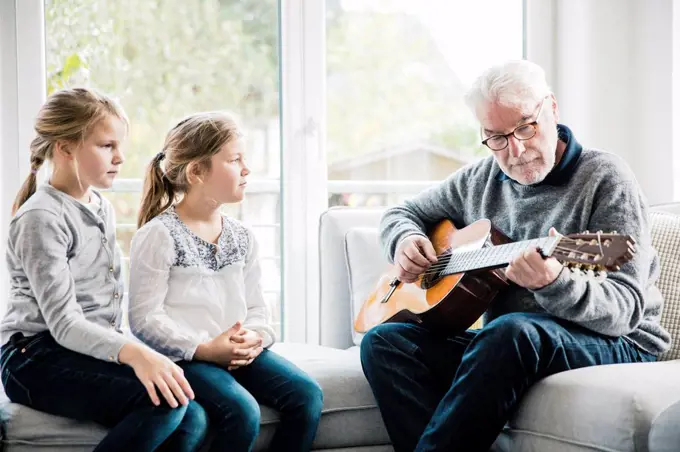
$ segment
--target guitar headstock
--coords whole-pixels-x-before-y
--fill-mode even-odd
[[[608,233],[600,231],[593,233],[586,231],[582,233],[570,234],[559,238],[552,255],[566,266],[570,268],[576,276],[582,275],[599,280],[606,278],[606,271],[618,271],[622,265],[632,259],[636,251],[634,237],[619,234],[615,231]]]

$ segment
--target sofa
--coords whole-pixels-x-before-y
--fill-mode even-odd
[[[680,342],[675,344],[660,362],[604,366],[569,371],[546,378],[532,388],[491,449],[498,452],[603,451],[638,451],[663,452],[680,451]],[[378,245],[376,226],[382,213],[381,209],[331,208],[320,217],[319,244],[321,250],[319,311],[320,331],[319,345],[284,343],[276,344],[273,349],[290,359],[318,380],[324,391],[323,414],[313,450],[328,451],[386,452],[393,450],[369,387],[362,373],[358,352],[361,336],[352,330],[352,321],[366,295],[387,264]],[[90,451],[105,434],[105,429],[93,423],[84,423],[45,414],[5,400],[2,406],[2,447],[8,452],[39,451]],[[652,232],[662,263],[661,287],[667,301],[662,321],[675,337],[680,337],[680,204],[657,207],[653,213]],[[255,450],[265,450],[277,423],[277,413],[262,406],[262,426]]]

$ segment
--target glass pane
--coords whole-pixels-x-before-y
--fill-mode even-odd
[[[64,86],[87,85],[100,89],[118,98],[132,122],[121,178],[142,179],[147,162],[161,149],[166,131],[180,118],[192,112],[210,110],[230,110],[238,116],[245,129],[252,173],[249,187],[257,187],[256,180],[279,178],[280,164],[278,26],[278,0],[45,0],[47,88],[49,92]],[[265,235],[260,244],[261,255],[271,259],[263,268],[273,312],[280,310],[280,274],[279,205],[278,184],[267,184],[268,189],[250,193],[243,205],[225,206],[225,212],[256,226],[256,233]],[[107,193],[108,198],[115,204],[119,225],[119,242],[126,256],[134,229],[135,223],[139,200],[139,193]]]
[[[393,205],[400,203],[414,196],[417,192],[409,194],[364,193],[348,192],[343,193],[333,193],[329,195],[328,203],[329,207],[339,206],[360,207],[377,207]]]
[[[489,65],[502,59],[523,58],[523,0],[440,1],[436,0],[327,0],[327,151],[329,180],[440,180],[465,164],[487,155],[479,140],[478,127],[463,101],[463,94],[474,77]],[[372,203],[370,194],[364,203]]]

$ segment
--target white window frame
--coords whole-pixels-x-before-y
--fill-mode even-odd
[[[281,0],[280,15],[281,44],[280,53],[281,82],[282,154],[281,158],[282,208],[283,330],[286,341],[319,343],[319,273],[318,226],[320,215],[327,207],[327,169],[325,155],[326,128],[325,106],[325,2],[318,0]]]
[[[282,330],[286,341],[319,343],[319,271],[318,228],[320,215],[327,210],[328,193],[417,193],[433,182],[327,181],[326,132],[325,2],[321,0],[279,0],[280,39],[281,121],[281,168],[280,172],[282,267]],[[2,1],[0,5],[0,41],[3,57],[0,63],[0,97],[3,105],[0,111],[2,197],[3,205],[9,205],[29,169],[28,147],[33,135],[32,124],[35,115],[45,98],[45,40],[43,0]],[[554,64],[552,55],[555,42],[552,20],[555,0],[525,0],[525,55],[544,66],[549,78],[553,78]],[[140,180],[118,180],[113,191],[127,191],[130,187],[141,186]],[[6,242],[6,226],[9,222],[8,209],[1,209],[2,245]],[[273,190],[272,181],[262,181],[262,191]],[[7,278],[0,274],[0,289]]]
[[[318,334],[318,274],[317,225],[319,216],[327,206],[327,194],[318,187],[325,187],[326,162],[324,157],[325,129],[324,2],[297,0],[280,0],[280,52],[282,152],[281,158],[282,236],[282,281],[283,329],[285,340],[297,342],[314,341]],[[44,2],[40,0],[4,1],[0,2],[0,36],[3,48],[0,77],[2,148],[2,198],[4,206],[10,203],[30,169],[28,148],[33,136],[33,119],[46,97]],[[2,242],[4,247],[10,217],[5,208],[2,212]],[[130,185],[142,184],[137,181],[120,180],[113,189],[125,191]],[[272,181],[262,181],[263,185],[270,187]]]

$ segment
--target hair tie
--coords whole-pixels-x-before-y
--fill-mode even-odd
[[[32,168],[31,170],[31,174],[36,175],[38,171],[38,169]]]
[[[160,163],[166,156],[165,152],[161,151],[155,157],[155,161],[156,163]]]

